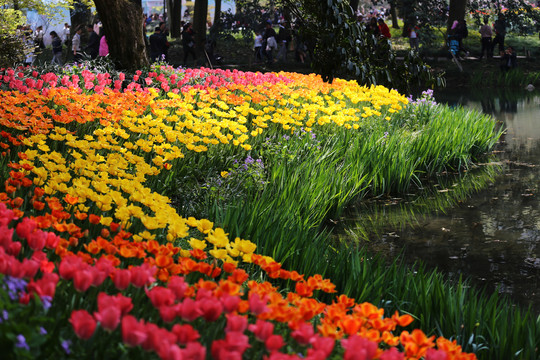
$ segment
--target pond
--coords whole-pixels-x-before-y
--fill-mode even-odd
[[[482,164],[461,174],[446,174],[436,186],[427,187],[419,194],[411,194],[399,199],[376,199],[361,203],[351,209],[339,225],[337,233],[340,238],[361,240],[371,249],[390,257],[403,254],[406,262],[422,261],[429,268],[437,268],[455,278],[461,275],[489,291],[498,291],[511,297],[516,303],[526,306],[531,305],[536,312],[540,313],[540,201],[539,187],[540,171],[540,93],[520,92],[507,93],[467,92],[461,91],[453,93],[449,91],[435,93],[435,98],[439,102],[479,109],[499,120],[507,130],[497,145],[494,154]]]

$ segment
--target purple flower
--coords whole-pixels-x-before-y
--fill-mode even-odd
[[[40,335],[45,335],[47,334],[47,330],[45,328],[41,327],[40,326],[39,331]]]
[[[71,353],[70,347],[71,345],[71,341],[69,340],[64,340],[61,342],[61,346],[68,355]]]
[[[0,323],[2,323],[4,321],[8,320],[9,316],[9,313],[4,309],[0,315]]]
[[[41,298],[41,299],[44,310],[48,310],[51,306],[52,298],[50,296],[46,296],[46,295],[42,297]]]
[[[25,338],[22,334],[20,334],[16,336],[17,342],[15,343],[15,347],[20,348],[27,350],[30,350]]]
[[[20,292],[24,292],[28,283],[25,280],[16,278],[9,276],[5,276],[4,281],[4,288],[6,289],[7,286],[8,296],[9,296],[11,300],[16,301],[18,300]]]

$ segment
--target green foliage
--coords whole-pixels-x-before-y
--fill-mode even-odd
[[[537,7],[533,7],[530,2],[522,0],[508,1],[487,2],[479,0],[471,0],[468,4],[471,14],[475,22],[479,27],[483,22],[484,18],[489,18],[492,22],[502,14],[506,21],[507,31],[523,35],[533,33],[539,31],[538,23],[540,20],[540,12]]]
[[[244,44],[251,49],[253,43],[254,31],[263,31],[263,24],[268,18],[267,7],[262,5],[259,0],[238,0],[236,3],[236,11],[234,14],[230,11],[221,13],[221,18],[219,23],[215,24],[210,30],[210,37],[220,41],[229,40],[235,35],[240,34]],[[241,23],[240,27],[235,26],[236,23]]]
[[[21,36],[18,36],[16,32],[17,26],[24,24],[24,17],[20,11],[2,7],[6,1],[0,1],[0,68],[8,67],[22,61],[22,57],[24,53],[24,45]]]
[[[442,45],[444,42],[437,41],[440,37],[445,38],[445,33],[448,16],[448,1],[444,0],[429,0],[429,2],[421,2],[414,0],[400,0],[397,5],[404,23],[401,35],[405,38],[408,25],[413,24],[419,28],[418,32],[420,41],[424,48],[430,48]]]
[[[475,72],[472,76],[470,81],[472,86],[494,87],[505,88],[523,88],[531,83],[536,86],[540,85],[540,72],[533,72],[525,73],[520,67],[506,72],[491,72],[487,71],[483,72]]]
[[[362,84],[379,84],[405,91],[409,90],[417,85],[430,86],[443,84],[443,80],[439,77],[435,78],[430,71],[429,66],[425,65],[417,53],[411,52],[406,55],[404,61],[398,61],[388,41],[384,39],[378,39],[367,33],[354,16],[351,8],[346,1],[338,0],[305,0],[298,2],[283,0],[283,5],[294,13],[300,25],[300,31],[304,38],[314,41],[313,59],[312,68],[322,76],[325,81],[331,81],[337,77],[343,77],[355,79]]]

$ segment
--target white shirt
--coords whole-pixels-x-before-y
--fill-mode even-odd
[[[44,34],[43,30],[36,30],[35,33],[35,38],[38,40],[42,40],[44,36]]]
[[[74,53],[80,51],[80,45],[81,41],[80,36],[78,33],[75,33],[74,37],[73,35],[72,45],[72,49]]]
[[[63,31],[62,29],[62,34],[61,38],[63,42],[67,41],[69,39],[70,33],[70,28],[68,27],[69,28],[64,27]]]

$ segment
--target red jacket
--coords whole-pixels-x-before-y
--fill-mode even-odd
[[[379,27],[381,35],[386,38],[391,38],[391,36],[389,28],[387,24],[385,23],[381,23],[383,24],[379,24]]]

